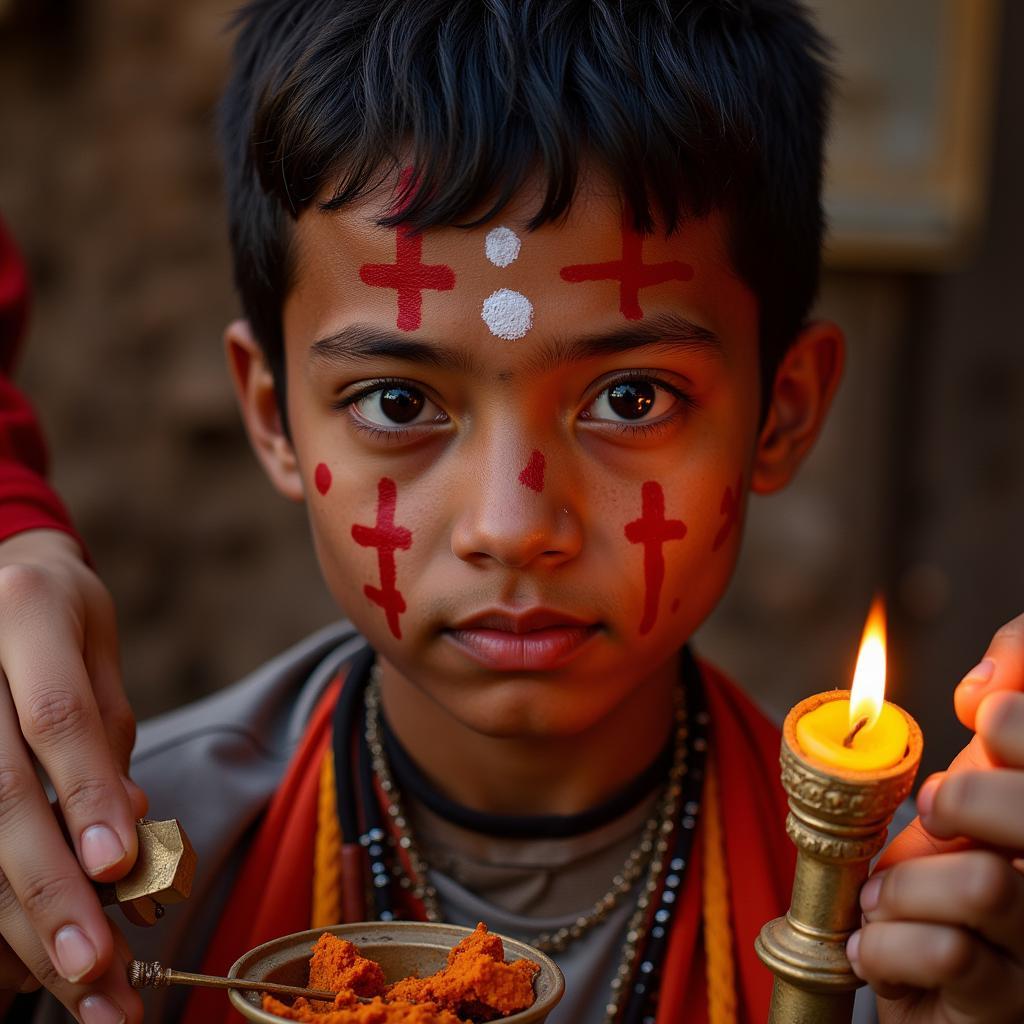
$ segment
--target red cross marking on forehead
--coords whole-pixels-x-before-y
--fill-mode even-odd
[[[634,320],[642,319],[643,313],[639,301],[639,289],[673,280],[690,281],[695,273],[689,264],[676,260],[653,264],[643,264],[643,236],[634,230],[632,213],[628,205],[624,205],[621,227],[622,239],[622,254],[621,259],[598,263],[579,264],[563,267],[560,272],[562,279],[572,283],[602,280],[620,280],[620,310],[626,319]]]
[[[367,598],[384,610],[389,628],[396,638],[401,639],[399,616],[407,607],[401,592],[396,587],[396,574],[395,550],[411,548],[412,538],[411,530],[395,524],[394,519],[397,497],[397,488],[394,480],[383,476],[378,483],[378,495],[377,518],[374,527],[354,523],[351,530],[354,540],[361,546],[376,547],[378,551],[378,564],[381,583],[380,588],[367,584],[363,588]]]
[[[656,620],[660,595],[665,573],[665,562],[662,548],[666,541],[685,538],[687,531],[686,525],[680,520],[665,520],[664,491],[657,481],[647,481],[642,484],[642,517],[624,525],[625,534],[630,543],[641,543],[644,548],[645,597],[643,614],[639,629],[640,634],[646,634],[653,626]]]
[[[424,290],[448,291],[455,287],[455,275],[451,267],[444,264],[422,264],[423,237],[418,234],[414,235],[406,227],[399,225],[396,229],[396,262],[392,264],[367,263],[359,268],[360,279],[367,285],[395,289],[397,293],[398,314],[396,324],[400,330],[411,331],[418,329],[422,321],[422,294]],[[407,188],[412,178],[412,168],[402,171],[400,189]]]

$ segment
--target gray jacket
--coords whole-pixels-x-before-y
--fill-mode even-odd
[[[281,780],[320,695],[342,665],[367,643],[348,621],[321,630],[270,661],[237,684],[204,699],[141,724],[131,774],[150,797],[150,818],[179,818],[199,855],[191,899],[168,907],[164,916],[152,929],[130,925],[117,910],[111,910],[138,959],[155,960],[180,970],[197,970],[230,891],[249,838]],[[147,1022],[178,1021],[189,989],[171,988],[143,992]],[[73,1019],[54,998],[44,994],[39,1001],[31,1024],[66,1024]]]
[[[185,903],[168,906],[165,916],[151,929],[128,924],[116,909],[112,912],[139,960],[155,960],[180,970],[199,970],[204,952],[211,939],[252,835],[297,749],[317,701],[340,667],[366,646],[366,640],[345,620],[313,634],[230,688],[141,724],[131,772],[150,798],[151,818],[179,817],[196,850],[199,859],[191,897]],[[145,990],[146,1022],[171,1022],[179,1020],[190,990],[183,988]],[[73,1019],[53,997],[42,995],[31,1018],[32,1024],[66,1024]],[[867,1024],[874,1019],[874,1001],[864,989],[859,995],[855,1024]],[[573,964],[564,963],[567,977],[574,975]]]

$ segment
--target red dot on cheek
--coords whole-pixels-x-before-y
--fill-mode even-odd
[[[326,495],[332,484],[332,475],[330,469],[323,463],[319,463],[316,467],[314,477],[315,486],[321,495]]]

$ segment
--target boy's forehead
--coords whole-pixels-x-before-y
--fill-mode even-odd
[[[681,315],[714,334],[729,326],[721,320],[750,307],[754,299],[729,266],[723,219],[716,214],[686,223],[669,238],[662,230],[642,237],[632,229],[632,218],[614,190],[597,184],[580,190],[564,219],[528,231],[527,224],[538,203],[532,189],[517,197],[493,220],[472,228],[441,226],[414,233],[402,227],[386,229],[375,222],[389,211],[390,191],[331,212],[312,206],[299,217],[292,241],[292,285],[284,306],[285,337],[308,345],[350,324],[369,324],[420,339],[456,336],[482,345],[499,356],[532,340],[603,331],[635,324],[666,313]]]

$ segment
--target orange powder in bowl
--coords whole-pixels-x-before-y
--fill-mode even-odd
[[[474,932],[450,951],[445,968],[423,979],[409,978],[393,984],[387,991],[388,998],[420,1002],[429,1001],[462,1017],[475,1021],[489,1021],[515,1013],[533,1004],[533,977],[540,968],[535,962],[523,959],[508,963],[504,962],[504,949],[500,937],[489,933],[481,922]]]
[[[331,992],[347,991],[359,996],[370,997],[382,995],[385,989],[384,973],[379,964],[360,955],[357,947],[349,941],[324,933],[319,938],[313,949],[310,965],[308,987]]]
[[[503,941],[479,923],[475,931],[450,951],[444,968],[425,978],[405,978],[385,988],[381,966],[360,955],[354,944],[326,933],[317,941],[310,964],[309,987],[339,992],[333,1004],[297,999],[291,1007],[264,993],[262,1008],[286,1019],[326,1024],[468,1024],[496,1020],[528,1008],[534,1002],[533,979],[540,965],[525,959],[505,963]],[[373,997],[371,1002],[359,1002],[356,996]]]
[[[465,1024],[460,1018],[429,1003],[419,1004],[404,1002],[386,1002],[378,997],[367,1003],[358,1002],[351,993],[340,993],[332,1008],[326,1011],[314,1009],[312,1004],[300,996],[290,1007],[265,993],[263,997],[263,1009],[286,1019],[311,1024]]]

